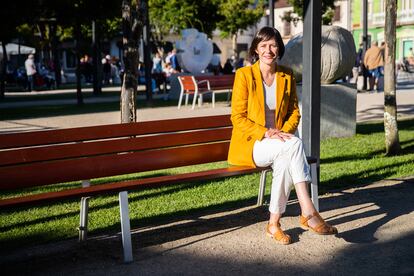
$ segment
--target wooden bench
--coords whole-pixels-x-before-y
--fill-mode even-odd
[[[71,181],[82,181],[83,185],[75,188],[69,188],[58,191],[40,193],[31,195],[0,199],[0,210],[43,204],[48,204],[71,198],[81,198],[79,237],[81,241],[87,238],[88,197],[119,192],[122,241],[125,262],[132,262],[132,251],[127,191],[137,190],[181,183],[215,179],[257,172],[261,172],[258,200],[258,205],[262,205],[268,168],[237,167],[233,166],[194,172],[107,183],[89,186],[87,179],[111,176],[213,162],[226,160],[232,128],[229,115],[215,116],[120,124],[53,130],[39,131],[27,133],[0,134],[0,191],[11,191]],[[317,207],[317,195],[316,158],[308,158],[308,162],[311,163],[313,179],[312,190],[312,199]]]

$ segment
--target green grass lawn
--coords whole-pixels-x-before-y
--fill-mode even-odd
[[[319,188],[321,194],[334,190],[364,185],[381,179],[390,178],[412,176],[414,171],[414,119],[399,122],[399,131],[402,150],[400,155],[387,158],[384,154],[384,135],[382,123],[360,124],[357,128],[357,135],[350,138],[333,138],[321,142],[321,182]],[[238,208],[255,204],[258,190],[259,174],[254,174],[238,177],[231,177],[226,179],[177,185],[129,193],[129,206],[132,228],[159,224],[206,214]],[[78,234],[76,228],[79,222],[79,203],[76,199],[46,206],[20,209],[10,212],[0,212],[0,239],[1,247],[0,252],[4,253],[13,248],[70,238],[75,238]],[[89,227],[91,236],[103,233],[108,234],[118,232],[120,227],[117,195],[91,198],[90,203]],[[119,180],[145,176],[153,174],[167,174],[225,166],[224,162],[173,169],[143,174],[131,175],[115,178]],[[77,183],[68,183],[47,187],[37,188],[28,192],[33,193],[38,191],[55,190],[63,187],[80,185]],[[2,193],[0,197],[8,197],[14,195],[9,193]],[[99,184],[104,179],[95,179],[92,184]],[[269,184],[265,195],[269,195]]]

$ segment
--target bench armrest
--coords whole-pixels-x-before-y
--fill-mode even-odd
[[[211,90],[210,85],[210,84],[209,80],[200,80],[202,81],[197,81],[197,85],[207,83],[207,89],[210,90]]]

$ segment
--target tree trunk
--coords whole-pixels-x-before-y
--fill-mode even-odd
[[[384,125],[385,133],[386,155],[396,155],[400,151],[399,136],[398,134],[397,117],[396,92],[395,62],[396,34],[396,21],[397,7],[396,9],[397,0],[386,0],[386,12],[387,10],[385,21],[385,34],[384,75]]]
[[[121,122],[123,123],[136,122],[137,119],[136,114],[136,103],[138,80],[138,45],[139,39],[142,33],[142,28],[143,24],[142,17],[142,11],[140,8],[141,1],[136,1],[136,3],[133,7],[130,0],[123,0],[122,5],[122,16],[123,38],[123,47],[124,69],[123,83],[121,90],[121,101],[120,105],[121,113]]]
[[[51,45],[52,49],[53,61],[54,68],[53,68],[55,75],[56,87],[59,88],[61,84],[61,69],[60,58],[59,54],[58,45],[57,28],[57,24],[58,23],[54,22],[51,25]]]
[[[92,36],[93,66],[93,92],[96,96],[102,93],[102,72],[100,48],[100,42],[99,21],[96,20],[92,22]]]
[[[80,36],[81,38],[80,29],[80,24],[77,22],[75,26],[75,30],[76,48],[76,59],[77,57],[76,66],[76,80],[77,86],[76,84],[77,89],[77,93],[76,91],[77,97],[77,101],[78,105],[82,105],[83,103],[83,99],[81,83],[80,61],[81,56],[80,55]]]
[[[152,82],[152,67],[151,52],[150,29],[149,17],[148,13],[147,0],[141,0],[141,4],[143,9],[143,32],[144,54],[145,74],[146,90],[146,94],[147,106],[152,106],[152,95],[153,91]]]
[[[233,54],[234,54],[236,58],[238,58],[237,45],[237,33],[233,34],[232,38],[232,42]]]
[[[5,96],[5,83],[7,67],[7,53],[6,48],[5,41],[2,41],[2,45],[3,57],[1,61],[1,66],[0,71],[1,69],[0,76],[0,100],[3,100]]]

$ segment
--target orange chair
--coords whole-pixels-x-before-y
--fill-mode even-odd
[[[199,98],[198,105],[201,106],[203,99],[203,95],[207,93],[212,93],[212,107],[215,108],[215,95],[214,91],[210,89],[210,84],[208,80],[196,81],[194,76],[178,76],[178,78],[181,88],[178,105],[178,109],[180,109],[182,102],[184,94],[185,96],[185,106],[188,102],[189,95],[193,95],[192,109],[194,109],[197,98]]]

